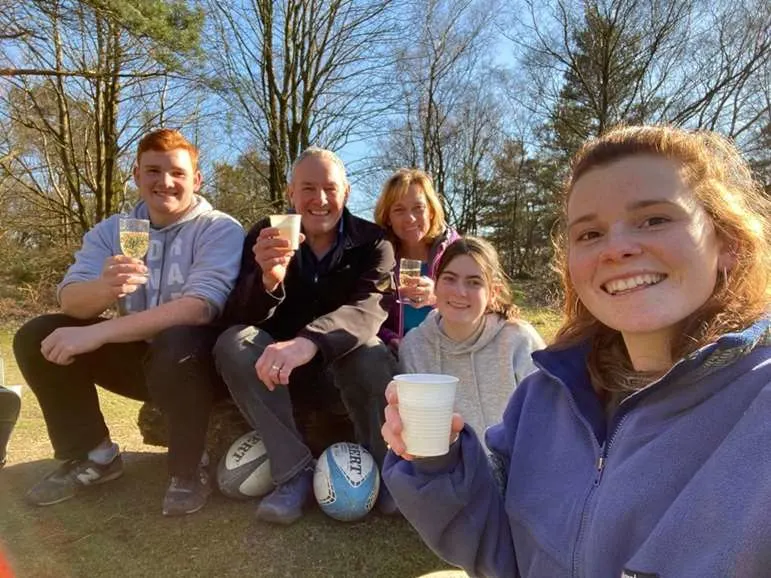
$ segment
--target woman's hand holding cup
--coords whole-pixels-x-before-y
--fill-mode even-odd
[[[429,276],[420,276],[409,283],[399,287],[399,292],[402,297],[415,307],[434,306],[436,302],[436,297],[434,291],[434,282]]]
[[[382,436],[393,453],[406,460],[412,460],[416,457],[407,451],[407,445],[402,436],[404,426],[399,411],[398,388],[395,380],[389,383],[385,393],[387,404],[385,411],[385,422],[381,429]],[[464,425],[464,421],[460,414],[453,413],[451,423],[449,441],[451,443],[456,440]]]

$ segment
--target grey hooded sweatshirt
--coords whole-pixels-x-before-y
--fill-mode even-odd
[[[217,314],[221,313],[239,271],[244,235],[243,229],[237,221],[225,213],[216,210],[202,197],[195,195],[193,207],[176,222],[160,229],[151,228],[149,249],[144,261],[149,270],[148,283],[122,300],[121,313],[139,312],[184,296],[193,296],[205,300]],[[75,256],[75,263],[71,265],[57,289],[57,293],[68,284],[93,280],[100,276],[105,259],[111,256],[121,254],[119,238],[119,215],[113,215],[94,226],[84,237],[82,246]],[[147,205],[142,201],[135,206],[130,216],[149,220]]]
[[[411,373],[438,373],[452,375],[459,378],[455,409],[474,430],[481,441],[487,427],[501,422],[504,410],[511,394],[524,377],[534,371],[535,367],[531,359],[531,352],[545,347],[545,343],[533,327],[524,321],[507,322],[497,314],[487,314],[477,331],[464,341],[456,342],[445,335],[440,326],[441,314],[435,309],[419,326],[405,335],[399,348],[400,362],[403,371]]]

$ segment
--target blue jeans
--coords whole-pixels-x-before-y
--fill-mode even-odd
[[[354,427],[357,442],[368,448],[378,465],[382,465],[387,450],[380,431],[384,420],[385,399],[384,392],[396,370],[395,361],[386,346],[377,337],[326,366],[320,355],[291,371],[289,387],[278,387],[271,391],[258,379],[255,369],[255,364],[266,347],[275,341],[270,335],[255,326],[233,326],[221,334],[214,349],[216,365],[235,402],[248,422],[262,436],[271,464],[271,474],[276,485],[286,482],[311,462],[312,456],[295,423],[292,410],[293,402],[314,403],[323,407],[330,394],[325,388],[327,369],[332,373],[334,386],[342,399]]]

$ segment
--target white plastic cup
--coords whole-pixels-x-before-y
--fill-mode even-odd
[[[399,404],[399,413],[403,424],[402,437],[406,445],[406,451],[414,456],[425,457],[445,455],[449,450],[451,427],[458,378],[449,375],[435,374],[400,374],[392,378],[396,381]]]
[[[292,249],[296,251],[299,247],[299,238],[301,226],[301,215],[295,214],[285,214],[281,215],[270,215],[270,226],[279,229],[279,237],[288,240]]]

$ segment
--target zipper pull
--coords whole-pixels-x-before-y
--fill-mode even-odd
[[[600,447],[600,453],[596,465],[596,467],[598,474],[601,474],[604,468],[605,462],[606,460],[605,455],[605,451],[606,445],[604,442]]]

